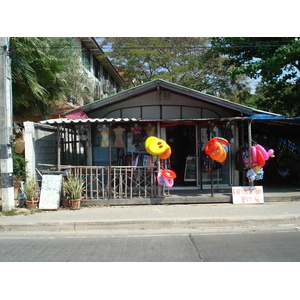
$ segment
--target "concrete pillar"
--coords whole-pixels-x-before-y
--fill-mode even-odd
[[[35,130],[34,123],[32,122],[26,121],[28,122],[24,122],[24,138],[23,136],[25,143],[25,158],[27,162],[26,167],[26,172],[28,176],[35,176],[36,164],[35,149],[34,145],[35,139]]]
[[[2,196],[2,211],[8,211],[14,208],[14,198],[13,175],[12,145],[13,139],[12,132],[13,134],[12,125],[12,97],[11,72],[9,52],[9,39],[6,37],[0,37],[0,166],[1,174]]]

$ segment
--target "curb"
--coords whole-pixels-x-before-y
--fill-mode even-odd
[[[296,228],[300,227],[300,216],[290,216],[288,217],[251,218],[247,219],[243,218],[225,219],[200,219],[178,220],[136,220],[114,221],[94,221],[88,222],[84,221],[68,222],[60,222],[28,223],[10,224],[0,225],[0,233],[16,233],[29,232],[33,233],[42,232],[63,233],[92,231],[97,232],[118,230],[123,231],[140,231],[153,230],[157,231],[170,230],[184,230],[188,229],[197,230],[213,229],[220,230],[238,228],[253,228],[261,226],[272,227],[290,226]]]

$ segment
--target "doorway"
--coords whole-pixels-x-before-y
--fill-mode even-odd
[[[198,126],[198,135],[197,139],[199,148],[198,149],[199,164],[198,167],[199,181],[198,185],[203,189],[211,188],[211,184],[212,180],[215,187],[224,188],[229,186],[231,181],[230,170],[230,150],[227,154],[227,158],[224,163],[221,164],[209,158],[209,156],[205,153],[204,149],[206,144],[211,138],[216,137],[225,137],[224,129],[223,126],[214,126],[210,130],[208,126]]]
[[[178,125],[176,126],[166,127],[166,139],[171,148],[172,152],[170,159],[171,169],[176,173],[177,177],[174,181],[174,186],[197,186],[197,176],[196,153],[196,126],[192,125]]]

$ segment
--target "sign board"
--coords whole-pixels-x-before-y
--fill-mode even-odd
[[[59,175],[43,175],[39,205],[40,210],[41,209],[58,209],[60,203],[62,184],[62,176],[61,174]]]
[[[262,186],[243,186],[239,187],[232,187],[232,190],[233,204],[251,204],[264,203],[263,188]]]

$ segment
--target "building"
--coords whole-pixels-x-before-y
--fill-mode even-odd
[[[84,104],[89,103],[112,95],[121,92],[124,84],[124,80],[117,70],[106,56],[97,42],[94,37],[73,37],[74,51],[78,54],[78,58],[82,63],[82,72],[84,72],[88,80],[85,86],[81,86],[83,90],[85,90],[87,95],[89,96],[85,103],[83,103],[82,99],[77,99],[71,96],[70,95],[65,102],[58,98],[52,105],[52,111],[51,118],[58,118],[64,116],[65,112],[78,107]],[[25,119],[20,117],[14,118],[14,122],[18,123],[27,120],[34,121],[38,121],[42,120],[42,115],[35,113],[33,113]]]
[[[236,157],[240,148],[247,144],[248,150],[252,144],[252,129],[257,127],[258,122],[273,122],[286,121],[283,116],[258,110],[209,95],[175,84],[162,80],[154,80],[149,82],[102,99],[68,112],[64,118],[44,120],[40,124],[26,123],[25,137],[27,158],[32,173],[36,168],[41,172],[60,172],[70,169],[84,177],[86,181],[83,204],[114,204],[153,203],[159,199],[167,199],[172,189],[208,189],[212,187],[225,189],[233,186],[248,184],[245,168],[240,169]],[[229,143],[227,157],[224,163],[220,164],[210,160],[204,151],[205,144],[213,137],[225,138]],[[155,136],[166,141],[171,148],[171,157],[166,160],[160,160],[146,151],[144,142],[148,136]],[[158,171],[163,169],[169,169],[175,172],[177,177],[172,188],[160,185],[157,180]],[[48,131],[48,137],[37,138],[31,146],[33,132],[37,136],[37,127],[42,132]],[[45,160],[44,151],[52,152],[51,159]],[[48,142],[50,136],[53,140]],[[262,143],[264,147],[270,146]]]
[[[93,89],[92,97],[90,102],[101,99],[120,92],[124,83],[123,79],[116,68],[112,64],[100,47],[95,38],[91,37],[80,37],[78,38],[74,38],[75,42],[75,47],[81,49],[81,57],[82,63],[85,68],[92,83]]]

